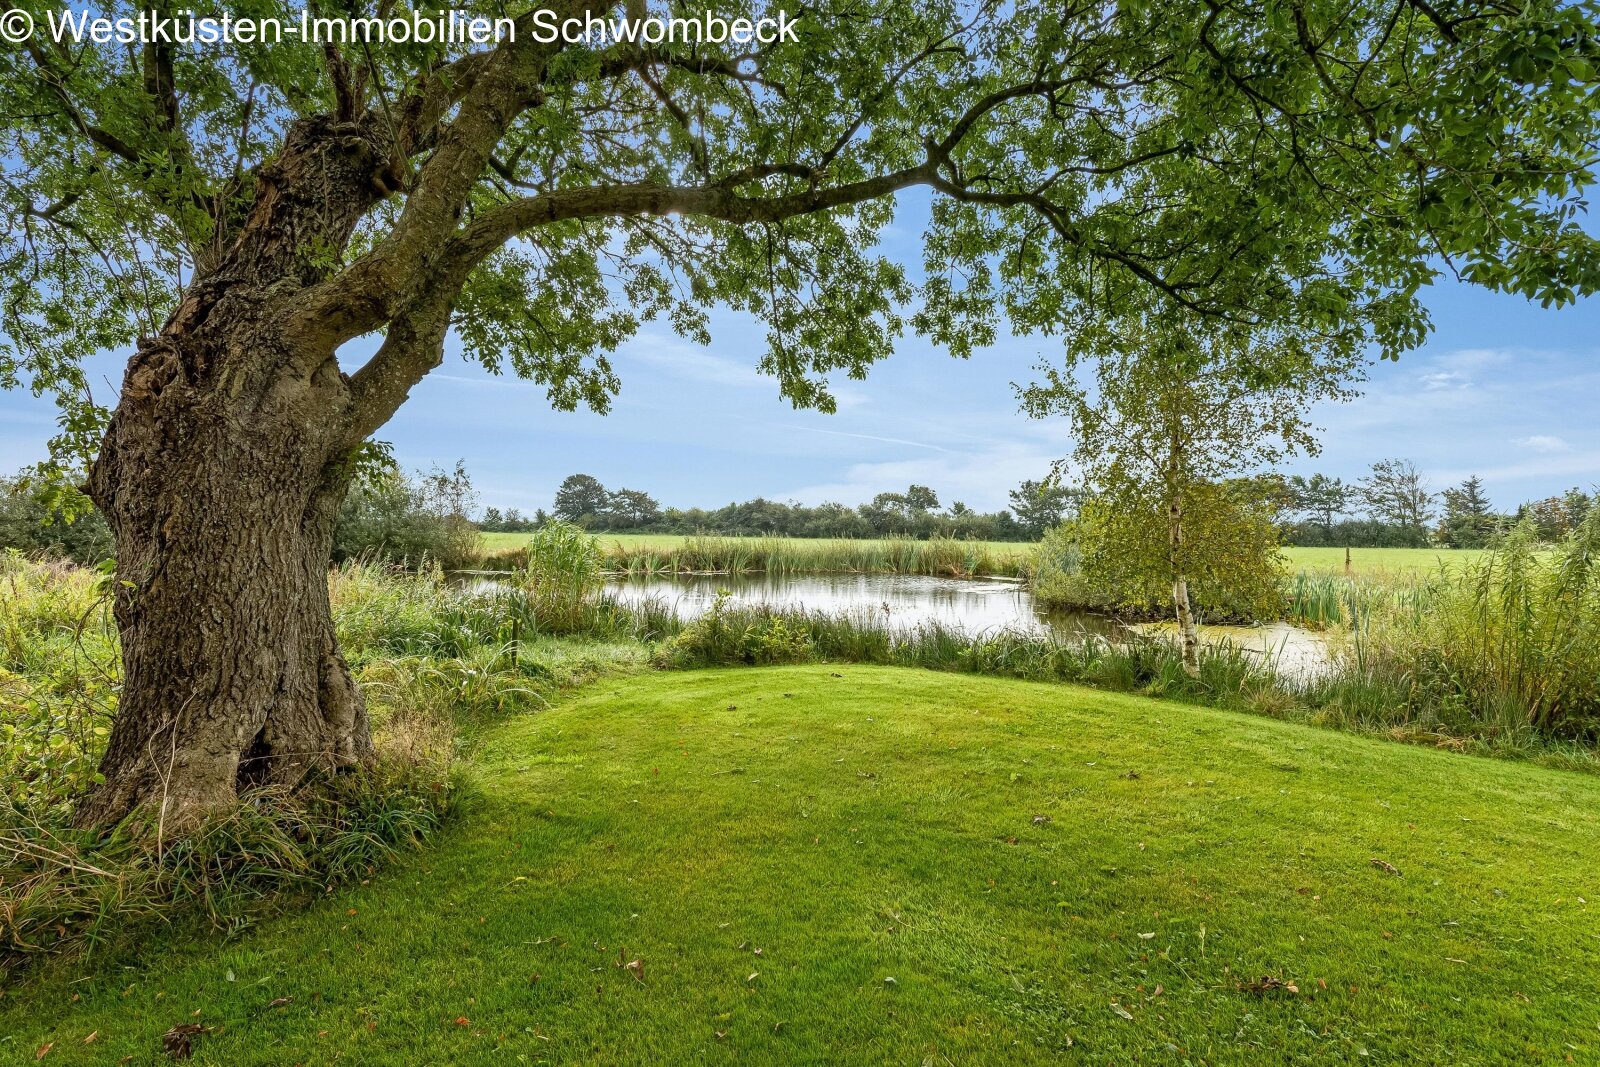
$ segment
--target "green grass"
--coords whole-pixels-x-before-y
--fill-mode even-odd
[[[1457,562],[1482,557],[1484,550],[1469,550],[1393,548],[1352,548],[1352,568],[1360,572],[1409,572],[1434,570],[1442,563]],[[650,534],[607,534],[596,535],[607,555],[647,551],[663,552],[681,548],[694,538],[680,535]],[[1344,548],[1290,547],[1284,550],[1291,569],[1343,570]],[[488,556],[525,547],[530,537],[527,533],[487,532],[480,534],[482,548]],[[997,558],[1019,558],[1031,553],[1032,543],[1004,542],[975,542],[974,547],[981,548]],[[728,541],[775,541],[801,548],[827,543],[826,539],[785,538],[767,539],[727,537]]]
[[[1352,569],[1361,573],[1434,571],[1440,566],[1479,560],[1489,553],[1485,549],[1395,548],[1352,548],[1350,552]],[[1291,568],[1344,571],[1345,549],[1338,547],[1287,547],[1284,551]]]
[[[49,1041],[48,1063],[161,1063],[161,1034],[180,1022],[217,1027],[196,1039],[193,1063],[1058,1063],[1534,1063],[1599,1060],[1600,780],[1531,766],[1493,762],[1171,703],[1064,687],[882,668],[816,666],[676,673],[598,683],[576,699],[488,730],[466,814],[430,851],[411,855],[362,885],[220,945],[167,931],[132,958],[57,966],[0,999],[0,1061],[27,1062]],[[1295,984],[1299,993],[1241,989],[1266,976]]]
[[[604,549],[609,550],[614,546],[630,549],[668,550],[681,547],[686,543],[695,539],[692,535],[602,533],[595,535]],[[531,535],[527,533],[484,532],[479,535],[486,552],[493,553],[525,547]],[[1032,543],[987,541],[973,542],[995,554],[1019,554],[1032,549]],[[770,539],[803,546],[823,542],[830,539],[794,538]],[[761,538],[742,538],[749,541],[768,540]]]

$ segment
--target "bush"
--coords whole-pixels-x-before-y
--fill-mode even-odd
[[[1033,590],[1041,605],[1092,610],[1130,618],[1169,617],[1173,610],[1167,515],[1158,501],[1131,493],[1115,499],[1095,498],[1083,504],[1079,518],[1049,533],[1038,550]],[[1197,483],[1185,491],[1183,568],[1195,609],[1207,622],[1252,621],[1282,617],[1286,576],[1270,504],[1251,495],[1250,488],[1233,483]]]
[[[29,486],[19,477],[0,479],[0,549],[9,548],[32,554],[62,556],[80,563],[92,564],[111,558],[114,550],[113,536],[103,517],[87,500],[74,492],[66,493],[68,507],[62,507],[46,490]]]
[[[479,559],[478,530],[467,517],[473,491],[463,469],[458,465],[454,474],[437,471],[412,479],[395,470],[354,484],[341,506],[335,529],[332,557],[336,563],[356,558],[371,558],[421,567],[431,560],[448,570],[470,566]]]
[[[720,591],[707,611],[685,627],[663,652],[663,662],[678,667],[692,667],[739,664],[758,666],[806,662],[813,658],[814,647],[804,616],[791,616],[760,608],[750,608],[731,605],[731,593]]]

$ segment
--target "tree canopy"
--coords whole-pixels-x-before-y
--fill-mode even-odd
[[[207,317],[246,270],[282,278],[291,329],[311,350],[331,352],[365,334],[383,336],[375,354],[351,368],[342,439],[353,450],[384,422],[434,364],[452,327],[471,359],[543,383],[556,406],[604,409],[620,382],[607,354],[652,317],[702,341],[715,302],[754,313],[769,329],[762,365],[794,404],[831,408],[830,373],[862,374],[908,325],[961,355],[990,340],[1004,319],[1016,330],[1058,330],[1066,307],[1099,324],[1150,298],[1204,316],[1376,343],[1390,356],[1419,341],[1427,322],[1417,294],[1438,269],[1557,304],[1600,288],[1600,253],[1579,219],[1596,143],[1596,2],[1446,0],[1069,4],[883,0],[806,7],[794,42],[761,46],[540,44],[527,30],[495,45],[281,43],[141,46],[49,40],[45,0],[20,0],[42,29],[24,47],[0,53],[0,319],[0,381],[60,395],[66,408],[60,452],[92,453],[101,423],[80,367],[84,356]],[[888,195],[916,185],[936,191],[922,281],[874,249],[895,211]],[[301,180],[317,167],[364,174],[363,195],[317,204]],[[567,0],[558,15],[609,10]],[[500,7],[473,1],[462,12],[498,16]],[[246,0],[236,13],[266,15],[276,9]],[[138,10],[118,0],[102,6],[113,17]]]

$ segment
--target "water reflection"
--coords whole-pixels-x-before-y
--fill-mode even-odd
[[[1111,638],[1126,632],[1116,622],[1091,614],[1043,612],[1035,607],[1032,596],[1017,582],[990,579],[955,579],[906,575],[844,575],[793,576],[730,575],[619,579],[608,587],[613,597],[625,605],[657,600],[674,607],[681,618],[694,618],[708,609],[720,591],[726,590],[735,602],[833,614],[870,613],[889,629],[910,629],[933,622],[970,635],[1002,630],[1037,633],[1053,630],[1065,634],[1097,633]]]
[[[891,630],[913,629],[924,623],[936,623],[972,636],[1001,631],[1045,634],[1079,639],[1087,633],[1114,640],[1126,639],[1131,631],[1152,634],[1170,633],[1170,627],[1158,624],[1131,627],[1095,614],[1041,610],[1021,583],[994,579],[957,579],[904,575],[808,575],[802,576],[716,575],[617,579],[608,588],[612,596],[625,605],[657,600],[675,609],[680,618],[691,619],[705,612],[724,589],[735,602],[833,614],[868,614]],[[1254,627],[1201,627],[1201,640],[1211,644],[1227,643],[1263,660],[1271,659],[1287,676],[1306,678],[1322,673],[1329,665],[1329,649],[1323,636],[1283,623]]]
[[[1115,641],[1126,640],[1131,633],[1171,634],[1171,624],[1126,625],[1091,613],[1042,611],[1021,583],[997,579],[956,579],[921,576],[847,574],[779,576],[757,574],[618,578],[607,584],[608,595],[626,606],[658,601],[687,621],[705,613],[723,590],[737,603],[865,617],[891,630],[909,630],[931,622],[970,636],[1006,631],[1080,639],[1088,634]],[[1305,679],[1324,673],[1330,664],[1330,649],[1325,636],[1282,623],[1251,627],[1201,626],[1201,640],[1211,644],[1227,643],[1249,655],[1272,661],[1284,675]],[[495,577],[478,572],[455,576],[465,590],[493,589]]]

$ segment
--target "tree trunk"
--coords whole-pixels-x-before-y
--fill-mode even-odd
[[[1190,602],[1188,586],[1185,578],[1180,576],[1173,582],[1173,594],[1182,654],[1182,661],[1186,671],[1191,674],[1198,674],[1198,634],[1196,621]]]
[[[1168,521],[1168,561],[1171,578],[1176,621],[1184,669],[1191,675],[1198,675],[1198,630],[1190,598],[1184,564],[1182,491],[1184,482],[1182,434],[1174,427],[1168,433],[1168,451],[1164,477],[1167,499]]]
[[[296,783],[313,773],[350,767],[373,759],[366,710],[336,642],[328,598],[327,571],[334,522],[347,485],[349,388],[331,351],[320,351],[293,328],[295,298],[324,273],[358,219],[383,191],[371,187],[376,149],[363,127],[315,119],[291,132],[282,157],[263,173],[250,216],[222,266],[195,282],[158,336],[143,340],[129,364],[120,399],[87,486],[117,537],[117,585],[113,607],[121,638],[124,683],[103,770],[105,781],[79,807],[81,825],[108,825],[136,812],[169,834],[233,803],[242,786]]]

